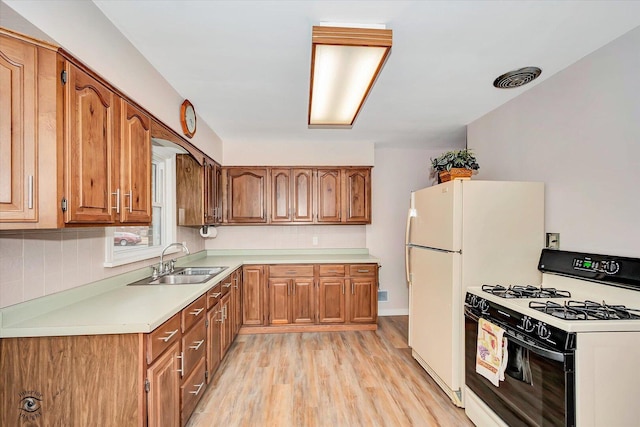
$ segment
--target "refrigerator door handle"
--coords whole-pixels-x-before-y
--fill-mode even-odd
[[[407,245],[406,247],[405,245],[405,264],[406,280],[409,286],[411,286],[411,282],[410,261],[410,251],[411,247]]]

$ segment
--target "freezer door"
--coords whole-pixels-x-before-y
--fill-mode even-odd
[[[409,252],[412,277],[410,291],[409,336],[409,345],[440,379],[439,384],[444,383],[450,390],[444,390],[448,393],[461,389],[462,367],[463,319],[460,274],[461,254],[455,253],[429,250],[412,247]]]
[[[422,189],[412,193],[412,210],[408,220],[407,231],[407,244],[453,251],[461,250],[462,214],[461,180],[455,180],[450,182]]]

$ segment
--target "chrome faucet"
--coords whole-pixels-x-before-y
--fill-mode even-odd
[[[166,250],[172,247],[177,246],[182,247],[184,252],[188,255],[190,255],[190,252],[186,245],[180,242],[175,242],[166,246],[162,251],[160,258],[159,274],[165,274],[172,271],[174,266],[174,262],[164,264],[164,257]]]

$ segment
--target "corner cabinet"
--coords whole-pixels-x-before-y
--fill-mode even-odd
[[[177,223],[181,226],[193,226],[214,225],[222,222],[221,196],[222,198],[221,185],[220,166],[208,157],[204,157],[201,164],[189,154],[177,154],[176,159],[176,171]]]

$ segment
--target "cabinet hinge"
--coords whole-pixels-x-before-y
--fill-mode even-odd
[[[207,318],[205,321],[205,327],[209,327],[209,322]]]
[[[61,206],[62,212],[66,212],[67,210],[67,200],[66,198],[62,198],[61,202]]]
[[[66,70],[63,70],[61,73],[61,79],[62,85],[65,85],[67,82],[67,74]]]
[[[148,379],[145,379],[145,392],[150,392],[150,383]]]
[[[205,372],[205,379],[208,383],[209,376],[209,373],[207,369]]]

